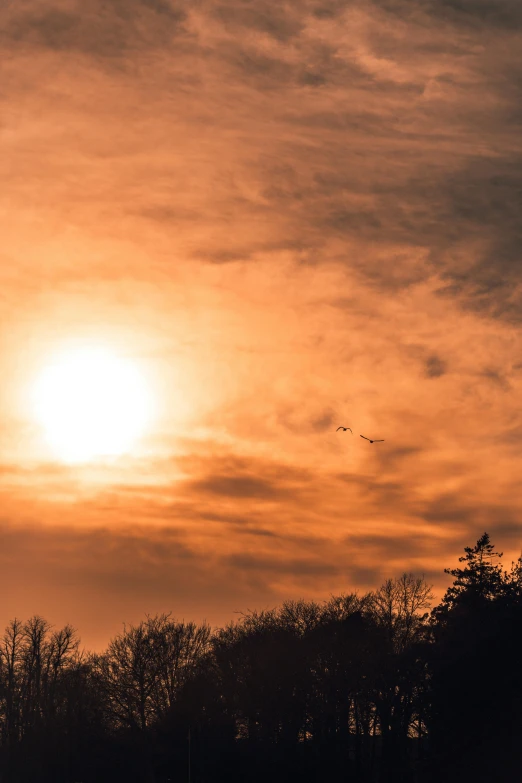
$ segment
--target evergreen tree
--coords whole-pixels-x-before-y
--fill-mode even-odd
[[[485,532],[478,540],[474,547],[465,547],[465,556],[459,558],[459,562],[466,564],[462,567],[453,569],[444,569],[444,572],[454,577],[453,585],[447,589],[440,605],[433,610],[432,618],[436,623],[440,624],[447,620],[449,611],[460,608],[468,609],[473,606],[478,607],[484,603],[500,596],[504,590],[506,578],[499,561],[503,554],[494,551],[494,546],[490,541],[489,533]]]
[[[465,557],[458,558],[463,567],[444,570],[454,577],[454,582],[432,615],[433,645],[431,652],[428,732],[431,750],[429,764],[425,771],[425,780],[437,782],[442,779],[450,783],[472,778],[477,783],[494,779],[505,782],[511,781],[522,756],[513,741],[520,727],[518,709],[513,706],[520,702],[521,693],[519,669],[520,649],[520,617],[512,600],[517,582],[517,572],[514,566],[511,575],[503,571],[499,563],[502,553],[495,552],[488,535],[484,533],[473,547],[465,547]],[[479,747],[489,747],[489,754],[476,753]]]

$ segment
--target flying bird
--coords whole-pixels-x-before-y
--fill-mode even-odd
[[[362,435],[360,435],[360,437],[367,440],[371,443],[384,442],[384,439],[372,440]]]
[[[346,427],[341,426],[337,428],[336,432],[340,430],[347,431],[349,429],[353,436],[353,431],[350,429],[352,428]]]

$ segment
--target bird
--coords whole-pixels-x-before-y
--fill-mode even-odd
[[[372,440],[362,435],[360,435],[360,437],[367,440],[371,443],[382,442],[384,442],[384,439]]]
[[[350,427],[345,427],[341,426],[337,428],[336,432],[340,430],[347,431],[349,429],[353,436],[353,432]]]

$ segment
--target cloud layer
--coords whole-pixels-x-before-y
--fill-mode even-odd
[[[273,604],[283,598],[368,588],[405,568],[424,572],[442,589],[442,570],[487,529],[507,558],[518,555],[522,515],[517,490],[522,454],[519,402],[522,373],[520,227],[522,181],[521,80],[522,12],[516,0],[412,0],[257,2],[242,0],[108,0],[86,4],[73,0],[23,0],[0,8],[0,42],[4,53],[0,94],[2,159],[0,296],[2,305],[0,474],[6,559],[2,579],[19,586],[5,616],[36,611],[79,624],[90,644],[100,644],[121,622],[161,608],[222,623],[246,606]],[[34,375],[58,344],[67,339],[105,341],[140,362],[157,390],[158,422],[139,452],[119,465],[73,469],[55,463],[42,446],[26,400]],[[358,434],[386,439],[371,447]],[[334,433],[338,423],[353,427],[354,433]],[[102,595],[104,620],[95,617]]]

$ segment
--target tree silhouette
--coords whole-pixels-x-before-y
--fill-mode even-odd
[[[521,758],[514,762],[507,748],[512,742],[513,715],[511,706],[512,700],[520,699],[520,667],[514,663],[520,657],[520,612],[505,588],[511,580],[516,581],[514,570],[512,577],[503,572],[499,562],[502,553],[496,553],[486,532],[474,546],[465,548],[465,556],[458,559],[466,566],[444,571],[454,576],[454,582],[433,614],[434,648],[431,652],[430,715],[429,730],[432,749],[431,770],[435,781],[443,770],[446,781],[459,780],[466,775],[478,780],[509,780]],[[495,754],[477,754],[477,747],[495,748]],[[504,755],[503,764],[498,763],[498,751]]]
[[[0,783],[166,783],[187,778],[189,733],[192,783],[284,782],[295,779],[307,783],[325,779],[332,783],[458,783],[464,780],[513,782],[522,766],[522,746],[515,741],[522,731],[522,557],[506,573],[486,532],[473,547],[466,547],[457,568],[445,570],[455,580],[429,616],[431,590],[423,578],[408,574],[388,579],[372,593],[334,596],[321,604],[313,601],[288,601],[269,611],[249,611],[222,629],[176,621],[168,615],[147,616],[141,623],[125,627],[99,655],[80,654],[77,633],[68,626],[55,631],[40,617],[9,623],[0,645]]]
[[[71,678],[81,665],[81,657],[78,651],[79,640],[74,629],[69,626],[55,632],[42,617],[35,616],[23,623],[15,619],[7,627],[0,645],[2,755],[7,776],[21,780],[26,776],[38,774],[37,770],[48,767],[51,763],[52,750],[59,741],[62,748],[60,766],[66,768],[69,764],[74,742],[70,725],[67,721],[66,709],[67,691]]]
[[[441,622],[448,611],[456,608],[463,603],[467,605],[479,603],[497,597],[502,592],[504,583],[504,575],[501,565],[493,560],[501,560],[502,554],[495,552],[490,540],[488,533],[484,533],[478,540],[474,547],[465,547],[465,556],[459,558],[459,562],[466,564],[463,568],[449,569],[444,569],[444,572],[454,577],[453,585],[449,587],[436,614],[438,621]]]

